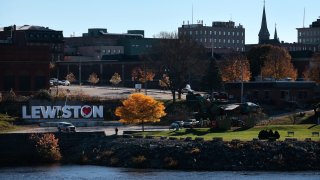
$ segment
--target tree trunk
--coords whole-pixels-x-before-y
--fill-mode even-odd
[[[178,90],[178,99],[181,100],[181,90]]]
[[[171,91],[173,98],[173,103],[175,103],[176,102],[175,91],[173,88]]]
[[[142,120],[142,130],[144,133],[144,120]]]

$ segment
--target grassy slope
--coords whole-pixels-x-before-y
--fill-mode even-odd
[[[207,128],[196,128],[192,130],[185,129],[181,129],[178,131],[168,131],[156,132],[152,132],[136,133],[138,134],[158,136],[164,136],[187,137],[191,137],[193,138],[198,137],[202,137],[206,140],[210,140],[214,137],[222,137],[224,141],[229,141],[233,139],[238,139],[246,141],[251,140],[258,137],[259,130],[268,129],[266,130],[272,129],[273,131],[277,130],[280,134],[280,140],[285,140],[283,139],[288,138],[287,133],[289,131],[294,131],[294,138],[297,138],[299,140],[303,140],[306,138],[312,138],[312,140],[319,141],[320,137],[312,137],[312,132],[320,132],[320,125],[316,126],[312,124],[304,124],[302,125],[277,125],[261,126],[257,126],[253,128],[241,131],[236,131],[216,132],[212,132]]]
[[[15,120],[16,119],[8,115],[4,114],[0,114],[0,133],[3,132],[16,129],[17,127],[11,124],[15,121]]]

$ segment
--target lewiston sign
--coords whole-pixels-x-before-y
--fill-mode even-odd
[[[63,106],[57,105],[53,106],[30,106],[29,108],[26,106],[22,106],[22,118],[25,119],[56,119],[60,118],[65,119],[86,119],[90,118],[97,119],[102,119],[103,117],[103,106],[101,105],[97,106],[95,105],[90,106],[88,105],[81,105],[83,106],[75,105],[65,105]]]

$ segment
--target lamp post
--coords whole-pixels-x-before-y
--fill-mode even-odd
[[[79,59],[79,85],[81,85],[81,72],[82,68],[81,70],[82,63],[81,65],[81,59]]]
[[[243,103],[243,91],[244,87],[243,82],[243,65],[241,61],[240,61],[241,75],[241,103]]]

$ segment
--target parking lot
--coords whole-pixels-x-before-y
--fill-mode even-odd
[[[128,97],[128,95],[138,92],[133,88],[111,87],[109,86],[95,86],[81,85],[83,86],[77,85],[64,86],[58,85],[60,86],[55,86],[51,87],[51,91],[53,95],[54,95],[57,89],[57,87],[60,91],[61,89],[68,90],[69,94],[72,95],[83,94],[96,97],[99,97],[103,99],[122,99]],[[172,99],[172,95],[170,91],[169,90],[149,89],[146,90],[142,88],[140,92],[148,95],[156,99]],[[182,94],[182,99],[186,99],[186,94]]]

